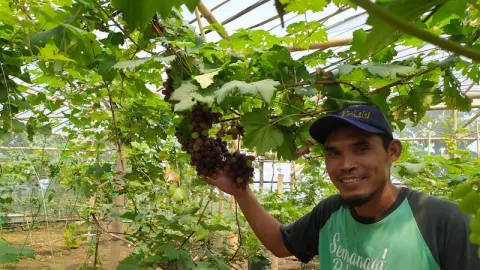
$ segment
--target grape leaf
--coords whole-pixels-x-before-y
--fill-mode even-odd
[[[222,103],[229,94],[233,91],[237,89],[239,90],[241,94],[247,94],[256,95],[259,91],[265,102],[269,103],[271,99],[276,88],[280,83],[276,81],[269,79],[264,79],[266,80],[259,81],[252,83],[248,83],[241,81],[231,81],[223,85],[221,89],[216,92],[216,99],[218,103]]]
[[[187,196],[187,190],[185,186],[178,186],[174,184],[170,186],[169,190],[169,194],[173,200],[177,202],[180,201],[184,200]]]
[[[189,110],[199,102],[205,103],[210,107],[214,101],[214,97],[212,91],[202,92],[198,91],[198,87],[194,85],[188,81],[184,81],[179,88],[175,89],[172,94],[170,100],[175,101],[180,101],[179,103],[175,104],[174,109],[176,112]]]
[[[268,151],[276,148],[281,145],[284,141],[284,135],[274,124],[270,124],[269,119],[269,112],[267,108],[256,108],[249,112],[244,114],[241,118],[241,124],[245,130],[244,143],[248,148],[253,149],[255,148],[258,155],[261,155]]]
[[[461,84],[454,76],[449,70],[446,70],[446,74],[444,77],[443,84],[444,88],[443,91],[443,96],[445,103],[450,110],[455,108],[459,110],[459,111],[463,111],[467,112],[471,110],[472,106],[471,107],[472,99],[465,95],[461,90]]]
[[[411,121],[416,124],[424,117],[431,104],[433,100],[433,87],[436,83],[429,81],[422,81],[419,85],[415,87],[409,92],[407,102],[412,109],[409,113]]]
[[[52,41],[47,44],[46,44],[44,48],[40,49],[40,59],[45,60],[56,60],[69,61],[71,62],[75,61],[59,53],[59,50]]]
[[[291,12],[305,13],[306,11],[318,12],[322,11],[328,4],[329,3],[325,0],[279,0],[284,4],[288,4],[285,10]]]
[[[143,258],[144,258],[143,254],[136,254],[132,253],[131,255],[126,258],[118,265],[117,270],[133,270],[142,269],[142,265],[141,263]]]
[[[27,248],[20,248],[9,246],[5,239],[0,238],[0,264],[4,264],[16,262],[18,261],[20,256],[26,256],[32,258],[34,258],[34,250]]]
[[[142,0],[133,1],[129,0],[111,0],[112,4],[114,8],[122,12],[124,19],[129,29],[133,30],[139,27],[143,26],[149,22],[157,11],[159,11],[163,18],[164,17],[168,16],[173,6],[173,1]]]
[[[399,31],[393,26],[374,16],[370,16],[367,20],[367,24],[371,25],[372,29],[363,43],[363,45],[358,47],[359,49],[359,58],[366,58],[371,53],[375,53],[379,51],[389,44],[399,35]],[[389,12],[398,16],[408,21],[413,22],[417,20],[422,15],[433,7],[446,1],[444,0],[397,0],[399,1],[377,2],[376,4],[381,6]]]
[[[220,69],[218,69],[212,72],[196,76],[194,78],[200,85],[202,88],[206,88],[211,85],[214,82],[212,78],[220,72]]]
[[[276,149],[277,151],[277,155],[278,159],[289,160],[287,161],[295,160],[296,158],[295,154],[296,148],[295,141],[293,137],[293,133],[290,131],[285,130],[287,129],[283,129],[284,140],[282,144]]]
[[[121,61],[116,63],[113,67],[114,68],[123,69],[127,69],[131,71],[135,70],[136,67],[139,66],[152,59],[152,57],[144,57],[146,58],[141,58],[133,60]],[[171,55],[173,56],[161,57],[153,57],[154,62],[155,61],[163,62],[167,64],[168,64],[175,59],[176,55]]]
[[[407,75],[411,73],[416,69],[412,68],[414,67],[389,64],[379,63],[370,63],[363,65],[350,65],[348,64],[337,67],[340,74],[347,74],[351,73],[354,69],[367,69],[372,75],[376,75],[382,77],[386,77],[395,78],[399,75]]]

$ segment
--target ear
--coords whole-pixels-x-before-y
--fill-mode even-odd
[[[403,148],[401,141],[397,139],[392,140],[392,141],[389,146],[388,156],[390,163],[392,163],[396,161],[401,155]]]

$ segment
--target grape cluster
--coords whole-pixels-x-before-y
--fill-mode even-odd
[[[256,158],[253,156],[248,156],[242,153],[235,152],[232,154],[227,153],[225,156],[225,161],[224,170],[228,177],[232,179],[236,182],[238,187],[245,189],[248,183],[253,183],[253,174],[254,170],[253,166],[253,162]]]
[[[459,199],[458,204],[459,208],[464,212],[473,215],[469,225],[471,230],[471,233],[469,237],[469,241],[475,244],[480,245],[480,182],[479,181],[475,182],[465,182],[458,185],[457,186],[452,194],[458,199]],[[480,247],[478,251],[480,257]]]
[[[222,169],[223,166],[224,156],[228,151],[227,148],[227,143],[222,141],[220,138],[198,138],[190,140],[187,151],[191,156],[190,165],[195,166],[196,170],[199,175],[203,175],[208,176],[215,174],[217,170]]]
[[[231,124],[231,128],[226,131],[226,134],[232,136],[232,140],[234,140],[238,139],[238,135],[243,136],[244,130],[242,126],[237,122],[232,122]]]
[[[182,150],[186,152],[191,156],[190,165],[194,166],[199,175],[208,176],[214,175],[218,170],[222,170],[236,183],[239,188],[245,189],[248,184],[252,180],[254,170],[252,166],[255,157],[246,155],[238,152],[233,153],[229,153],[227,147],[227,142],[223,141],[217,133],[217,138],[209,137],[209,132],[213,125],[219,122],[221,115],[217,113],[212,113],[209,106],[198,103],[186,117],[188,121],[188,128],[182,132],[181,128],[177,127],[176,137],[182,145]],[[232,123],[232,128],[227,131],[227,134],[237,134],[234,136],[243,135],[243,128],[237,123]],[[190,132],[184,132],[188,129]]]
[[[164,100],[167,101],[171,98],[170,97],[174,90],[173,83],[173,79],[171,76],[171,69],[166,69],[167,79],[165,83],[164,84],[164,90],[162,90],[162,94],[164,95]]]

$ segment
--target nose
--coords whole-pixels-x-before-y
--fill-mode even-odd
[[[356,158],[354,156],[346,154],[345,156],[344,154],[340,162],[340,170],[346,172],[350,172],[356,168],[358,166]]]

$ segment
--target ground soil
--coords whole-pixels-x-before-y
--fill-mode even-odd
[[[12,264],[6,265],[5,269],[14,269],[21,270],[40,269],[44,270],[49,269],[62,270],[93,269],[93,256],[89,255],[89,239],[79,241],[80,246],[74,249],[70,249],[66,247],[63,236],[64,230],[64,226],[57,226],[53,228],[50,226],[48,230],[44,227],[35,229],[31,232],[22,230],[9,231],[3,230],[1,235],[7,242],[10,246],[22,247],[25,242],[25,247],[35,250],[35,259],[27,258],[23,258],[16,264]],[[109,246],[113,241],[109,235],[103,234],[100,239],[98,265],[97,269],[106,269],[106,267],[101,267],[109,265]],[[292,258],[280,258],[278,264],[278,270],[311,269],[318,269],[318,264],[314,263],[304,266],[299,261]],[[123,259],[127,257],[134,248],[122,245],[119,258]],[[236,268],[247,270],[249,265],[245,262]]]

